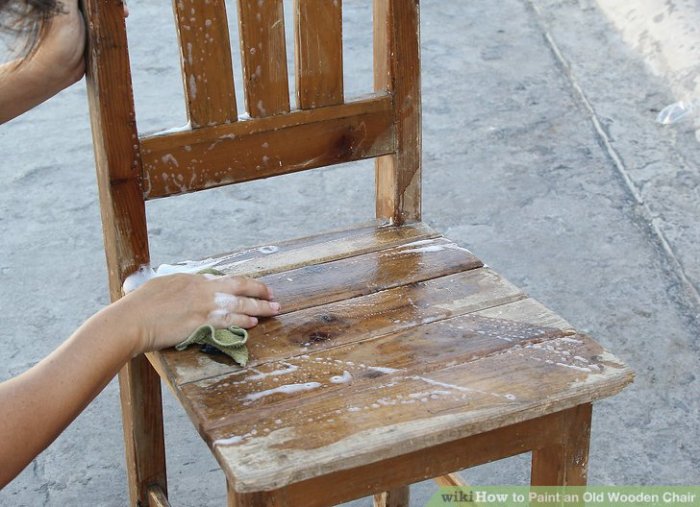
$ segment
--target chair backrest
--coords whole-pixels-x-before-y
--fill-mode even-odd
[[[125,24],[121,2],[113,0],[82,0],[88,28],[87,82],[112,299],[120,298],[123,279],[149,260],[144,201],[376,156],[376,216],[394,225],[421,219],[421,162],[419,25],[418,0],[373,0],[375,93],[346,103],[343,93],[342,26],[342,0],[294,0],[295,42],[296,109],[290,107],[282,0],[238,0],[246,119],[238,118],[225,0],[173,0],[179,41],[189,129],[139,138],[136,125]]]

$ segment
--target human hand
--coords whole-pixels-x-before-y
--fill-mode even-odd
[[[280,305],[272,301],[272,291],[261,282],[247,278],[227,276],[216,277],[205,275],[178,274],[154,278],[104,310],[120,313],[117,321],[134,326],[135,343],[134,354],[170,347],[180,343],[199,326],[208,323],[217,328],[237,326],[249,329],[258,323],[257,317],[273,316],[279,313]]]
[[[81,13],[78,7],[78,0],[62,0],[58,2],[60,9],[48,22],[48,29],[42,38],[36,50],[30,57],[30,64],[36,67],[37,75],[42,76],[46,83],[54,83],[60,90],[80,80],[84,74],[85,70],[84,52],[85,48],[85,24]]]

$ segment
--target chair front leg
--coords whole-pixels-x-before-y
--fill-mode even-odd
[[[531,486],[586,486],[587,477],[591,424],[592,406],[589,402],[561,412],[558,424],[553,425],[552,431],[559,433],[559,440],[551,445],[532,451]]]
[[[409,507],[410,501],[410,487],[407,485],[374,495],[373,502],[374,507]]]

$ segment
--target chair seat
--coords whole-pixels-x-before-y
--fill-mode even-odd
[[[632,372],[621,361],[479,261],[474,255],[422,224],[385,227],[374,225],[256,248],[213,258],[216,268],[227,273],[254,276],[273,287],[284,314],[262,322],[249,333],[250,362],[246,368],[237,367],[226,356],[206,355],[193,347],[183,352],[168,350],[148,356],[180,401],[222,466],[232,487],[239,493],[276,489],[296,482],[372,463],[555,412],[615,394],[632,381]]]

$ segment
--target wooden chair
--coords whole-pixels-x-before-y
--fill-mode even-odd
[[[376,159],[376,224],[222,255],[215,266],[224,272],[259,277],[274,288],[285,314],[260,323],[250,334],[251,363],[246,369],[191,348],[184,352],[169,350],[134,359],[119,373],[131,504],[167,505],[160,380],[174,391],[227,477],[229,505],[330,505],[373,494],[378,505],[408,505],[408,484],[436,476],[440,484],[458,484],[454,471],[529,451],[533,452],[531,482],[535,485],[583,485],[586,481],[592,401],[617,393],[632,380],[632,372],[611,354],[484,265],[470,253],[421,223],[421,136],[418,4],[416,0],[374,0],[374,95],[346,102],[342,77],[341,1],[295,1],[296,110],[289,107],[282,0],[238,1],[247,120],[238,119],[224,1],[175,0],[190,130],[140,138],[136,127],[125,27],[120,0],[83,0],[89,32],[88,88],[112,300],[120,297],[124,278],[150,260],[144,201],[370,157]]]

